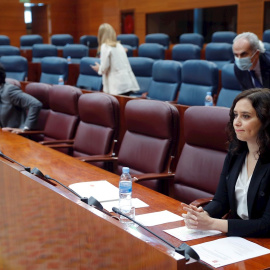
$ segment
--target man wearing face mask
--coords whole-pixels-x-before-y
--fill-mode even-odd
[[[263,44],[254,33],[246,32],[241,34],[240,34],[234,39],[233,44],[233,51],[235,58],[235,63],[234,68],[235,74],[238,80],[241,85],[243,90],[246,90],[252,88],[270,88],[270,53],[266,52]]]

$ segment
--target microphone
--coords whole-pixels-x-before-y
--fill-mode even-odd
[[[47,175],[44,175],[39,169],[35,167],[31,171],[32,174],[39,177],[39,178],[44,179],[50,183],[52,184],[49,180],[55,181],[57,183],[63,187],[68,190],[75,195],[80,198],[81,201],[91,206],[93,206],[103,212],[107,214],[108,214],[103,208],[103,207],[100,202],[95,199],[95,198],[91,196],[90,198],[83,197],[81,196],[73,190],[68,187],[57,180]]]
[[[30,167],[26,167],[18,162],[9,157],[5,155],[4,155],[2,151],[0,151],[0,156],[12,162],[17,164],[23,168],[24,168],[25,171],[30,172],[31,168]]]
[[[136,221],[136,220],[121,212],[118,208],[114,207],[112,209],[114,212],[127,218],[138,225],[152,234],[164,242],[175,250],[175,252],[176,252],[184,256],[186,260],[189,260],[191,256],[192,259],[199,261],[200,259],[199,255],[188,245],[185,243],[183,243],[178,247],[173,246],[173,245],[161,237],[156,234],[140,223]]]

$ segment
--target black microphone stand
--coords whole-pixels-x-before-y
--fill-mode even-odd
[[[31,168],[30,167],[26,167],[18,162],[9,157],[5,155],[4,155],[2,151],[0,151],[0,156],[12,162],[17,164],[23,168],[24,168],[25,171],[30,172],[31,170]]]
[[[127,218],[138,225],[152,234],[164,242],[175,250],[175,252],[176,252],[184,256],[187,261],[188,259],[189,261],[190,257],[198,261],[200,260],[200,258],[198,254],[188,245],[185,243],[183,243],[178,247],[173,246],[173,245],[161,237],[156,234],[140,223],[133,219],[127,215],[121,212],[118,208],[114,207],[112,209],[114,212]]]

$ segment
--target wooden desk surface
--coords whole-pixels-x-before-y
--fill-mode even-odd
[[[66,185],[73,183],[79,182],[99,180],[106,180],[118,187],[119,176],[108,172],[101,169],[75,159],[59,152],[17,135],[0,131],[0,150],[6,155],[26,166],[39,168],[43,173],[49,175]],[[137,214],[149,213],[157,211],[168,210],[180,216],[181,212],[180,202],[139,185],[135,183],[133,187],[133,198],[139,198],[150,206],[146,208],[135,209]],[[133,229],[126,228],[116,220],[112,219],[112,223],[142,240],[147,242],[173,257],[173,249],[168,246],[141,228]],[[233,269],[243,269],[248,270],[265,269],[270,266],[270,255],[267,255],[229,265],[220,269],[232,270]],[[184,225],[183,221],[180,221],[156,226],[149,228],[175,246],[181,245],[181,241],[163,232],[163,230],[178,227]],[[78,198],[74,195],[68,192],[60,186],[50,188],[57,190],[70,199],[78,202]],[[270,249],[270,238],[260,239],[248,238],[248,239],[265,247]],[[186,242],[191,245],[213,240],[224,236],[213,236]],[[89,211],[93,211],[105,219],[111,218],[100,212],[86,205],[86,207]],[[17,169],[20,166],[14,165]],[[58,251],[61,252],[60,246]],[[1,268],[1,260],[0,262],[0,270]]]

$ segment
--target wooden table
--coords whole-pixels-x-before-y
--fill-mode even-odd
[[[77,197],[60,186],[53,186],[28,173],[21,167],[0,157],[0,171],[1,175],[0,188],[0,210],[1,216],[0,227],[0,269],[158,269],[204,269],[204,267],[191,260],[188,264],[170,247],[141,228],[127,228],[117,221],[96,209],[81,202]],[[44,174],[49,175],[66,185],[78,182],[101,180],[106,180],[118,187],[119,176],[82,162],[59,152],[17,135],[0,131],[0,150],[6,155],[26,166],[39,168]],[[150,207],[136,209],[136,214],[150,213],[155,211],[168,210],[176,214],[181,215],[180,202],[135,183],[133,187],[133,197],[143,200]],[[220,268],[225,270],[238,269],[244,269],[248,270],[265,269],[270,265],[270,254]],[[167,234],[162,230],[178,227],[184,225],[183,221],[179,221],[149,228],[175,246],[181,245],[181,241]],[[213,236],[187,242],[187,244],[192,245],[216,239],[224,236]],[[247,239],[270,249],[270,239]]]

